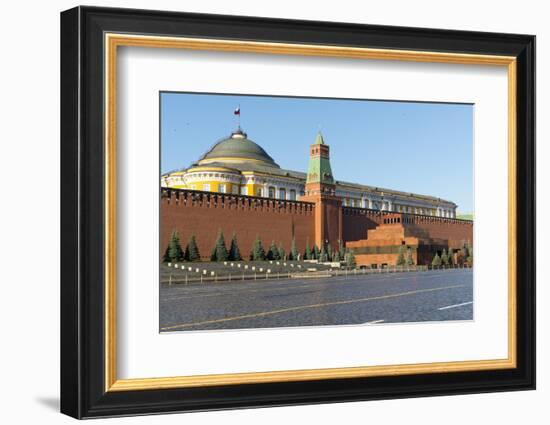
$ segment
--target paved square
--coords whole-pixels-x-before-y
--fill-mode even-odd
[[[266,280],[199,284],[162,284],[160,288],[160,332],[226,329],[239,329],[336,325],[465,320],[473,320],[473,274],[471,268],[436,271],[345,276],[327,278]]]

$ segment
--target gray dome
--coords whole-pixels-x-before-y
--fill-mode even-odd
[[[224,159],[231,159],[235,161],[246,161],[247,159],[260,161],[269,166],[280,168],[269,154],[260,146],[251,140],[247,138],[247,134],[240,129],[232,133],[230,137],[217,142],[214,146],[199,159],[199,164],[203,161],[211,162],[211,160],[220,159],[222,163]]]

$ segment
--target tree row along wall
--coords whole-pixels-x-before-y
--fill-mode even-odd
[[[343,213],[342,234],[345,242],[362,240],[367,239],[368,230],[374,229],[381,225],[387,224],[404,226],[405,235],[427,240],[447,241],[452,248],[460,248],[464,242],[473,243],[473,221],[436,217],[404,214],[400,213],[377,211],[359,208],[343,207]]]
[[[314,239],[314,226],[315,208],[314,204],[306,202],[278,200],[229,194],[214,193],[177,189],[162,189],[160,211],[160,254],[163,255],[173,231],[178,231],[183,249],[191,235],[195,235],[202,259],[209,259],[219,231],[223,231],[228,249],[233,232],[237,235],[238,245],[243,259],[248,259],[253,243],[257,236],[261,238],[263,247],[267,250],[272,241],[282,245],[286,252],[290,251],[292,239],[294,234],[298,251],[303,254],[307,240],[312,246]]]

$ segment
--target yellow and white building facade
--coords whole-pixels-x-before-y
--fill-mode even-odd
[[[282,169],[263,148],[248,138],[246,133],[239,128],[228,137],[219,141],[197,161],[188,168],[165,173],[161,177],[161,187],[178,188],[201,191],[236,194],[285,200],[299,200],[304,193],[307,173]],[[457,205],[453,202],[434,197],[346,182],[336,180],[336,195],[342,198],[344,206],[451,218],[455,218]],[[324,138],[318,133],[315,143],[324,144]]]

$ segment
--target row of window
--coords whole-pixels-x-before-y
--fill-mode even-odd
[[[296,200],[296,190],[292,189],[288,191],[288,198],[287,195],[287,190],[284,188],[275,189],[277,188],[270,186],[267,190],[267,197],[272,198],[281,199]],[[407,206],[395,205],[394,210],[398,212],[412,213],[428,215],[436,215],[435,211],[430,209],[418,208]],[[240,186],[240,195],[246,195],[262,197],[266,197],[265,189],[261,187],[257,188],[255,194],[251,193],[248,193],[248,186]],[[344,206],[361,207],[366,207],[366,205],[361,205],[362,203],[360,199],[344,199]],[[222,183],[218,185],[218,192],[223,193],[228,193],[226,184]],[[239,194],[239,185],[232,185],[231,194]],[[202,191],[211,191],[211,186],[208,182],[202,185]],[[443,211],[445,217],[452,217],[452,212],[448,211]],[[378,203],[373,203],[373,208],[378,210],[380,206]],[[190,185],[192,190],[196,189],[196,185]],[[386,203],[386,209],[389,210],[389,205]]]
[[[407,213],[411,213],[425,215],[436,216],[438,212],[434,209],[408,206],[402,205],[394,205],[390,209],[390,205],[388,203],[384,203],[372,202],[371,207],[373,209],[383,209],[389,211],[393,211]],[[344,206],[368,208],[368,201],[359,199],[349,199],[345,198],[343,201]],[[453,212],[449,210],[441,210],[441,216],[446,217],[453,217]]]
[[[283,188],[279,188],[278,190],[274,187],[269,187],[267,190],[267,197],[281,199],[296,200],[296,190],[292,189],[288,191],[288,198],[287,195],[287,190]],[[248,193],[249,191],[247,186],[240,186],[240,195],[248,195],[252,196],[265,197],[266,194],[264,188],[257,188],[255,193]],[[218,193],[228,193],[228,185],[221,183],[218,186]],[[231,194],[239,194],[239,185],[231,185]],[[211,191],[211,185],[208,183],[203,183],[201,191]],[[192,190],[197,190],[196,185],[191,185],[190,188]]]

